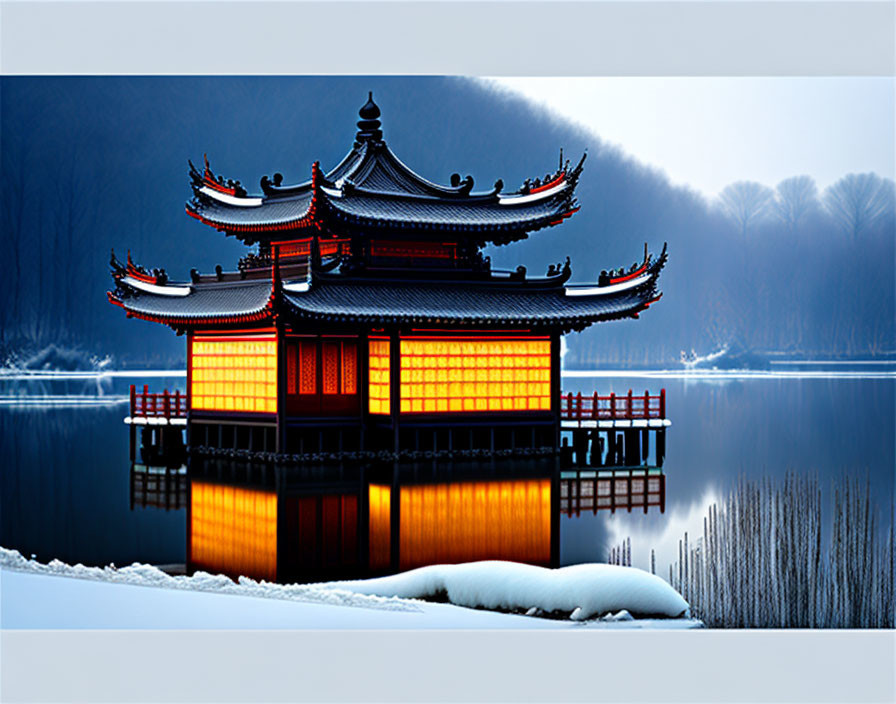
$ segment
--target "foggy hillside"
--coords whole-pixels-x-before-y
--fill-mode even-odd
[[[314,159],[331,169],[352,146],[358,109],[371,89],[382,111],[384,138],[403,161],[428,179],[446,183],[453,172],[475,177],[474,190],[487,190],[501,177],[507,191],[556,169],[560,147],[571,161],[589,151],[577,194],[582,210],[561,226],[534,233],[527,241],[490,251],[494,266],[512,268],[524,263],[534,275],[571,255],[574,281],[595,281],[601,269],[630,265],[640,259],[645,241],[655,253],[669,243],[670,261],[660,280],[664,298],[637,320],[601,324],[569,338],[568,367],[602,364],[676,364],[681,350],[710,351],[725,344],[744,349],[814,355],[876,356],[896,350],[892,182],[884,183],[865,220],[836,211],[832,194],[815,193],[809,180],[797,215],[785,209],[786,187],[776,195],[756,188],[751,212],[738,216],[738,202],[710,203],[693,191],[671,186],[662,174],[602,143],[598,137],[473,81],[451,78],[382,78],[2,77],[3,274],[0,278],[0,352],[55,343],[113,357],[123,364],[168,366],[182,362],[185,342],[160,325],[125,319],[120,309],[107,304],[109,248],[148,267],[164,267],[173,279],[186,279],[191,266],[209,273],[217,263],[233,269],[246,247],[185,215],[183,204],[191,196],[186,159],[199,163],[206,152],[213,170],[259,193],[258,179],[279,170],[288,184],[307,179]],[[879,187],[879,182],[851,180],[844,186]]]

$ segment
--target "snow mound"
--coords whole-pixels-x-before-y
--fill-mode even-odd
[[[455,565],[434,565],[391,576],[367,580],[332,582],[319,586],[384,597],[417,598],[446,598],[450,603],[461,606],[524,612],[533,615],[540,612],[569,614],[572,620],[580,621],[610,614],[607,620],[624,621],[637,616],[690,617],[689,606],[679,593],[660,577],[635,568],[602,564],[585,564],[553,569],[500,561],[484,561]]]
[[[283,585],[241,577],[237,583],[224,575],[214,575],[200,571],[191,576],[172,576],[150,565],[135,563],[130,566],[117,568],[114,564],[103,568],[86,566],[79,564],[72,566],[57,560],[44,564],[23,557],[18,551],[0,547],[0,568],[54,576],[58,576],[134,585],[280,599],[339,606],[347,606],[396,611],[420,612],[420,608],[413,603],[394,598],[371,595],[314,584],[303,585],[297,584]]]

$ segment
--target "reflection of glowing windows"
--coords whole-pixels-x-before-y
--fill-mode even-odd
[[[373,414],[390,414],[390,343],[388,339],[381,339],[371,338],[369,342],[369,411]]]
[[[551,480],[538,480],[463,482],[448,484],[405,486],[400,488],[400,540],[399,557],[401,570],[428,564],[464,562],[487,559],[497,559],[549,565],[550,553]],[[371,486],[371,526],[373,530],[374,487]],[[388,525],[388,500],[384,516],[379,525]],[[373,531],[371,531],[371,556],[373,556]],[[388,487],[377,488],[388,493]]]
[[[276,339],[274,335],[267,335],[232,337],[195,335],[191,344],[191,408],[196,409],[225,411],[274,413],[276,409]]]
[[[212,571],[275,580],[277,561],[277,498],[275,493],[193,481],[191,488],[190,527],[190,561],[197,567]]]
[[[391,490],[389,486],[369,484],[369,564],[371,569],[375,570],[389,568],[391,556],[391,544],[390,540],[391,530],[391,519],[390,506]]]
[[[548,338],[505,339],[453,338],[410,338],[401,340],[401,413],[438,412],[550,410],[550,342]]]

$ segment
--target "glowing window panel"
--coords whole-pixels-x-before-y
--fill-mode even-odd
[[[325,394],[335,394],[339,393],[339,368],[340,346],[340,342],[324,342],[322,345],[322,392]]]
[[[546,338],[503,339],[455,338],[407,338],[401,340],[400,412],[408,413],[510,411],[550,410],[550,385],[551,367],[550,340]]]
[[[390,414],[390,342],[386,339],[370,339],[369,344],[369,413],[374,414]]]
[[[242,575],[260,579],[276,580],[277,562],[277,498],[275,493],[193,481],[191,489],[190,538],[190,561],[195,567],[215,573],[222,572],[231,575]]]
[[[455,563],[488,559],[497,559],[546,565],[550,563],[550,479],[512,481],[470,482],[402,487],[400,491],[400,568],[404,570],[428,564]],[[373,527],[373,497],[371,493],[371,527]],[[371,557],[373,553],[373,533],[371,529]]]
[[[342,394],[353,394],[357,393],[357,347],[355,343],[351,342],[342,342]]]
[[[198,410],[276,413],[276,338],[272,335],[259,336],[234,338],[223,336],[195,336],[192,341],[191,354],[191,408]]]
[[[303,341],[298,343],[299,375],[299,394],[316,394],[316,343],[309,341]]]
[[[373,570],[389,569],[391,558],[391,487],[371,484],[369,488],[369,566]]]

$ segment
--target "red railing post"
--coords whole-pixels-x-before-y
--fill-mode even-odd
[[[610,419],[616,420],[616,397],[614,392],[611,392],[610,397]]]
[[[142,399],[143,414],[144,416],[148,415],[149,407],[149,400],[148,385],[145,384],[143,388]]]
[[[166,387],[163,392],[163,414],[166,419],[170,419],[170,399],[169,392]]]
[[[132,418],[136,416],[136,388],[133,383],[130,387],[130,414],[129,414]]]
[[[630,388],[628,392],[627,402],[628,406],[627,413],[627,417],[630,421],[633,417],[632,406],[633,391]]]
[[[572,399],[573,397],[572,392],[568,392],[567,396],[566,415],[567,419],[572,419]]]
[[[581,421],[582,413],[582,397],[581,392],[577,392],[577,420]]]
[[[593,393],[592,404],[592,419],[596,420],[598,417],[598,395],[596,391]]]
[[[643,418],[648,419],[650,418],[650,401],[649,390],[645,390],[644,399],[643,414]]]
[[[660,419],[666,419],[665,404],[665,389],[663,388],[660,393]]]
[[[175,391],[175,400],[174,409],[175,417],[180,417],[182,412],[181,409],[181,398],[179,389]]]

